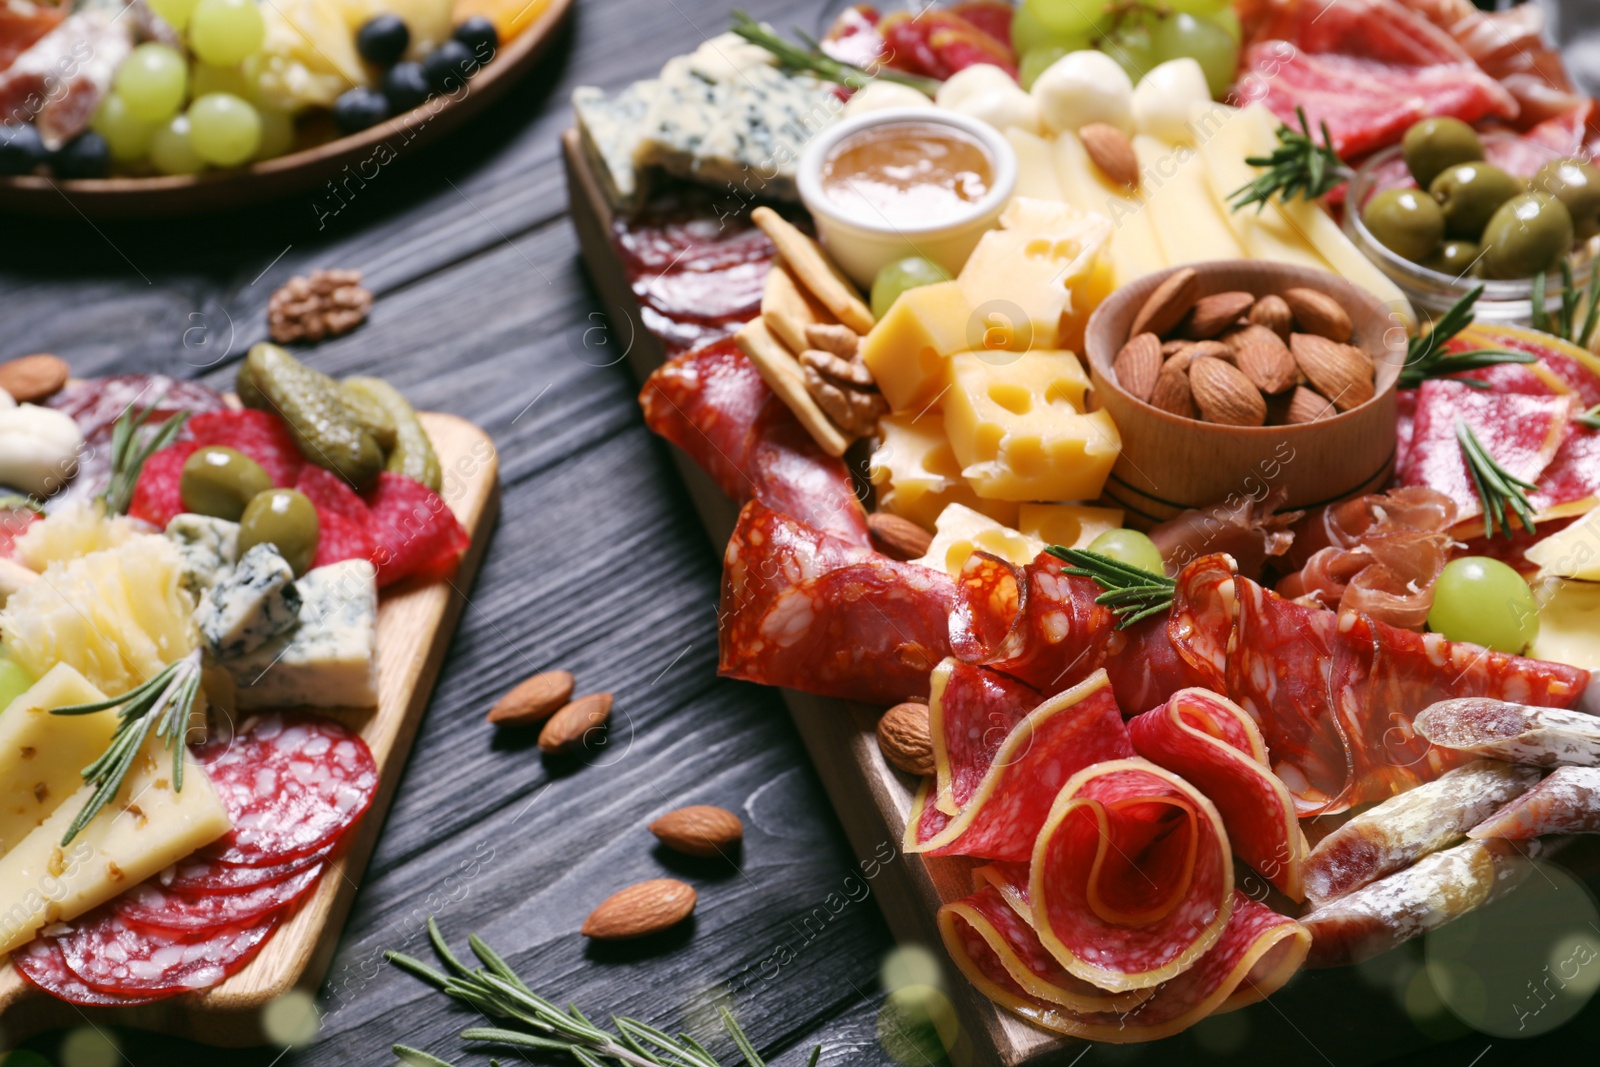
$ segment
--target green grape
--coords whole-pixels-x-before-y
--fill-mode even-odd
[[[193,149],[203,159],[218,166],[233,166],[246,161],[256,152],[262,137],[262,122],[256,109],[246,101],[229,93],[213,93],[196,99],[188,111]]]
[[[148,43],[135,47],[117,70],[112,85],[132,116],[152,122],[164,121],[176,114],[182,105],[187,87],[187,68],[182,56],[173,48],[160,44]]]
[[[191,142],[191,130],[188,116],[179,114],[156,130],[149,145],[149,157],[151,162],[160,173],[167,175],[187,175],[197,173],[205,168],[206,162],[195,151]]]
[[[119,162],[132,162],[142,159],[147,155],[152,137],[160,124],[132,116],[119,93],[111,92],[103,99],[90,126],[105,138],[112,160]]]
[[[1097,32],[1106,21],[1106,6],[1102,0],[1024,0],[1018,11],[1028,11],[1028,17],[1050,34],[1060,36],[1086,36]],[[1013,43],[1016,44],[1014,17],[1013,34]]]
[[[1231,0],[1162,0],[1162,5],[1172,11],[1199,16],[1212,16],[1224,11],[1232,11]]]
[[[1209,20],[1221,27],[1226,31],[1236,44],[1242,44],[1242,25],[1238,13],[1230,6],[1214,14],[1208,16]]]
[[[1126,23],[1112,36],[1100,42],[1098,48],[1118,63],[1128,75],[1131,81],[1137,84],[1150,69],[1159,64],[1152,41],[1151,31],[1143,25]]]
[[[0,654],[0,710],[9,707],[17,697],[31,688],[35,681],[29,673],[7,655]]]
[[[1031,89],[1034,82],[1042,72],[1063,56],[1077,49],[1056,45],[1048,45],[1034,48],[1021,54],[1018,71],[1018,77],[1021,87],[1026,90]]]
[[[219,67],[196,62],[191,73],[191,93],[194,98],[217,92],[229,93],[253,103],[257,102],[258,83],[246,74],[240,66]]]
[[[1088,547],[1089,551],[1101,554],[1128,565],[1158,574],[1165,574],[1165,565],[1160,551],[1149,537],[1139,531],[1128,529],[1107,530],[1095,538]]]
[[[265,22],[254,0],[198,0],[189,22],[189,43],[192,50],[202,61],[217,66],[233,66],[260,50],[265,38]]]
[[[1198,61],[1206,75],[1208,87],[1214,97],[1220,97],[1234,81],[1240,47],[1223,27],[1214,22],[1187,14],[1179,13],[1159,20],[1151,32],[1151,46],[1156,64],[1178,58],[1191,57]]]
[[[260,143],[252,159],[259,160],[274,158],[288,153],[293,148],[295,135],[294,119],[288,113],[274,109],[261,109],[259,113],[261,124],[261,134]]]
[[[1434,588],[1434,602],[1428,617],[1429,628],[1450,640],[1468,642],[1506,653],[1519,654],[1537,636],[1539,629],[1538,606],[1526,581],[1513,569],[1500,561],[1486,557],[1464,557],[1452,561],[1444,568]]]
[[[148,0],[149,7],[176,31],[183,32],[189,21],[198,0]]]
[[[925,258],[913,256],[890,263],[879,270],[871,288],[871,308],[875,317],[882,319],[903,292],[922,286],[950,280],[950,275],[939,265]]]

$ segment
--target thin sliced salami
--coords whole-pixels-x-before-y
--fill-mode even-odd
[[[281,882],[327,860],[340,845],[337,840],[315,851],[276,866],[248,867],[191,856],[171,869],[171,875],[158,876],[157,883],[162,889],[185,894],[235,894]]]
[[[230,833],[198,852],[199,858],[250,867],[278,866],[331,844],[366,811],[378,786],[378,769],[365,743],[339,723],[321,717],[272,715],[251,718],[233,739],[216,738],[198,753],[234,824]]]
[[[1475,838],[1527,839],[1549,834],[1590,833],[1600,832],[1600,768],[1567,766],[1558,768],[1541,782],[1472,829],[1468,836]]]
[[[98,910],[76,923],[73,931],[57,940],[67,967],[86,984],[95,989],[122,996],[154,996],[202,990],[216,985],[248,963],[279,923],[279,914],[272,913],[243,926],[227,926],[199,936],[134,927],[107,910]]]
[[[88,986],[69,968],[57,940],[49,937],[40,937],[11,955],[12,964],[26,981],[52,996],[72,1004],[96,1007],[119,1007],[145,1004],[161,998],[150,996],[129,996],[104,992]]]
[[[145,882],[115,899],[111,904],[112,912],[130,926],[161,931],[193,932],[214,930],[222,927],[247,925],[265,915],[290,908],[315,885],[324,868],[318,863],[281,881],[234,893],[191,894],[162,888],[158,882]]]

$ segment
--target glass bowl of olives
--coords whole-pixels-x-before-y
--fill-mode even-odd
[[[1600,168],[1508,134],[1479,134],[1460,120],[1440,118],[1416,123],[1401,144],[1375,154],[1357,171],[1348,188],[1343,227],[1354,243],[1407,293],[1419,313],[1439,315],[1473,287],[1485,287],[1475,309],[1478,321],[1525,325],[1533,320],[1534,276],[1544,274],[1551,309],[1558,307],[1563,284],[1556,272],[1565,260],[1581,282],[1587,279],[1591,259],[1600,248]]]

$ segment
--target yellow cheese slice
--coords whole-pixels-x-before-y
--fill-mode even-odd
[[[1050,142],[1034,133],[1015,127],[1006,130],[1005,135],[1016,153],[1018,164],[1018,173],[1014,196],[1059,201],[1065,199],[1055,168]]]
[[[1244,160],[1254,152],[1248,143],[1247,130],[1233,121],[1238,110],[1219,105],[1197,117],[1197,123],[1204,124],[1197,141],[1206,165],[1211,196],[1250,258],[1289,263],[1319,270],[1332,270],[1331,266],[1310,243],[1309,238],[1286,219],[1275,201],[1259,211],[1253,206],[1236,212],[1228,205],[1232,193],[1249,182],[1259,173]]]
[[[1593,671],[1600,670],[1600,583],[1551,578],[1540,581],[1535,587],[1535,596],[1540,605],[1538,634],[1526,653],[1535,658],[1563,663]]]
[[[1600,582],[1600,510],[1592,510],[1585,518],[1542,540],[1526,551],[1525,558],[1539,566],[1541,575]]]
[[[51,815],[0,859],[0,953],[8,953],[31,940],[40,928],[55,922],[70,920],[107,901],[228,832],[229,818],[203,768],[184,750],[185,769],[182,792],[173,791],[171,754],[161,739],[151,734],[116,796],[64,847],[60,841],[94,789],[87,785],[61,803]]]
[[[82,786],[81,770],[105,753],[118,723],[113,709],[85,715],[59,716],[50,714],[51,709],[103,701],[107,697],[64,662],[55,666],[0,713],[0,855],[12,848]]]
[[[1087,548],[1100,534],[1123,527],[1124,514],[1121,509],[1089,506],[1024,503],[1020,505],[1017,527],[1020,532],[1045,544],[1079,549]]]
[[[892,410],[914,412],[937,400],[946,383],[948,355],[977,347],[982,335],[959,282],[948,281],[911,289],[901,294],[884,316],[862,340],[861,356]]]
[[[951,504],[938,516],[934,538],[924,556],[914,562],[957,577],[972,551],[981,550],[1020,566],[1030,563],[1044,548],[1044,543],[1035,538],[1025,535],[963,505]]]
[[[961,503],[1007,525],[1015,525],[1018,506],[1009,502],[981,500],[961,476],[961,469],[945,436],[941,412],[933,408],[919,417],[911,413],[886,416],[879,421],[879,432],[883,440],[869,461],[869,475],[878,490],[878,505],[931,531],[943,510],[952,503]]]
[[[1054,139],[1056,169],[1066,200],[1081,210],[1102,214],[1111,222],[1113,235],[1106,249],[1113,269],[1115,286],[1119,287],[1147,274],[1164,269],[1167,265],[1151,216],[1141,203],[1113,184],[1091,162],[1081,140],[1073,132],[1063,132]]]
[[[1169,145],[1148,135],[1132,138],[1142,177],[1140,193],[1151,216],[1168,266],[1212,260],[1242,258],[1246,253],[1212,199],[1204,158],[1193,147]]]

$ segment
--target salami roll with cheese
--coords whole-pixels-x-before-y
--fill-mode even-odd
[[[1600,768],[1567,766],[1552,771],[1546,778],[1469,831],[1471,838],[1527,839],[1549,834],[1600,833]]]
[[[1430,705],[1416,717],[1416,729],[1428,742],[1446,749],[1533,766],[1600,766],[1600,718],[1577,711],[1515,703],[1503,700],[1477,698],[1446,700]]]

